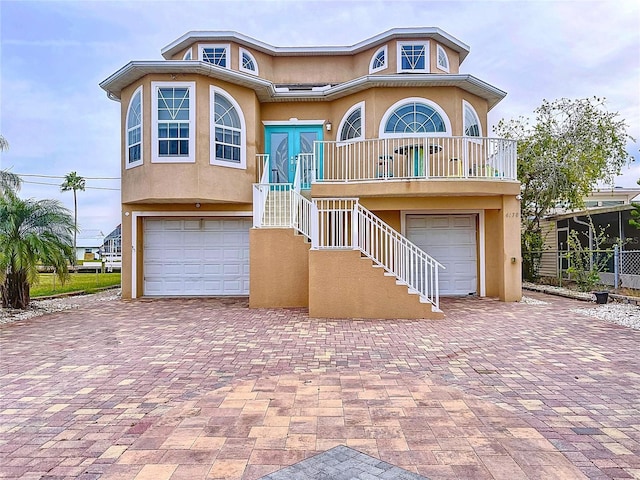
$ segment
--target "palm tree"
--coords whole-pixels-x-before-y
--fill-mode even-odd
[[[3,307],[26,309],[30,301],[30,285],[37,282],[38,276],[37,266],[40,262],[54,267],[56,274],[62,283],[68,276],[68,263],[74,255],[71,246],[72,235],[75,231],[73,220],[69,211],[58,200],[47,200],[21,199],[10,189],[0,196],[0,281],[0,294]]]
[[[73,245],[74,255],[72,265],[75,265],[76,261],[77,233],[77,198],[76,194],[77,190],[85,191],[85,179],[77,174],[74,170],[65,176],[65,179],[61,186],[61,191],[63,192],[71,190],[73,191],[74,201],[74,222]]]
[[[6,170],[0,170],[0,195],[4,193],[4,191],[9,190],[15,191],[19,189],[21,184],[21,180],[19,176]],[[0,134],[0,152],[8,150],[9,145],[6,139]]]

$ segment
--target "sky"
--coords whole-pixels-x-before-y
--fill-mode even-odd
[[[161,49],[190,30],[233,30],[275,46],[352,45],[394,27],[438,27],[470,46],[470,53],[461,66],[461,73],[469,73],[507,92],[507,96],[489,113],[489,124],[520,116],[531,117],[543,99],[605,97],[607,109],[626,121],[629,135],[640,141],[640,4],[637,0],[509,1],[414,1],[390,0],[294,1],[274,0],[252,1],[108,1],[94,0],[58,1],[0,0],[0,132],[10,144],[10,150],[0,154],[0,167],[23,175],[22,198],[56,198],[73,211],[73,193],[60,191],[61,177],[73,171],[86,178],[86,191],[77,193],[80,235],[109,234],[120,222],[120,104],[108,99],[98,84],[131,60],[162,60]],[[627,151],[636,158],[615,181],[616,186],[635,187],[640,175],[640,142],[630,142]]]

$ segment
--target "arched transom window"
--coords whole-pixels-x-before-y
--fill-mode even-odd
[[[442,46],[438,45],[437,46],[437,65],[439,69],[444,71],[449,72],[449,62],[448,57],[445,50]]]
[[[417,101],[411,101],[401,105],[393,110],[391,114],[387,118],[384,129],[384,133],[391,134],[435,133],[447,132],[447,125],[439,112],[428,104]]]
[[[254,56],[248,51],[242,48],[239,49],[240,55],[240,70],[249,73],[257,75],[258,73],[258,68],[257,63]]]
[[[387,68],[387,53],[388,49],[386,45],[376,51],[371,60],[369,69],[369,73],[373,73]]]
[[[339,141],[345,141],[354,140],[363,138],[363,132],[364,128],[363,115],[364,103],[362,102],[349,109],[340,124],[339,131]]]
[[[244,149],[245,142],[244,138],[245,134],[244,123],[241,110],[238,104],[225,92],[215,87],[211,87],[213,117],[212,130],[211,163],[221,165],[241,168],[245,168],[246,164]]]
[[[126,168],[132,167],[142,163],[142,87],[139,87],[135,92],[130,102],[127,117],[127,159]]]

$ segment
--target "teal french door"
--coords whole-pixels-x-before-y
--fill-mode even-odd
[[[270,125],[265,127],[265,143],[266,151],[270,156],[270,183],[293,183],[298,155],[305,153],[313,153],[314,141],[321,141],[323,133],[322,125]],[[301,172],[304,179],[309,177],[310,172]]]

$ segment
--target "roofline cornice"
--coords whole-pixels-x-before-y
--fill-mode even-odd
[[[151,74],[172,74],[177,75],[192,74],[203,75],[253,89],[261,102],[312,101],[331,101],[366,89],[380,87],[419,87],[452,86],[460,88],[487,100],[489,110],[506,96],[505,92],[469,74],[414,74],[368,75],[320,89],[302,91],[298,90],[290,91],[279,88],[272,82],[249,74],[216,66],[203,61],[183,61],[135,61],[127,64],[98,85],[106,91],[109,98],[113,100],[119,100],[122,90],[146,75]]]
[[[458,52],[460,56],[460,64],[464,61],[470,50],[469,46],[441,29],[436,27],[409,27],[391,29],[369,38],[356,44],[348,46],[324,46],[280,47],[274,46],[234,31],[189,31],[162,49],[161,54],[165,59],[169,59],[183,49],[197,42],[214,42],[233,41],[272,56],[345,55],[351,55],[365,50],[387,41],[400,38],[432,38]]]

